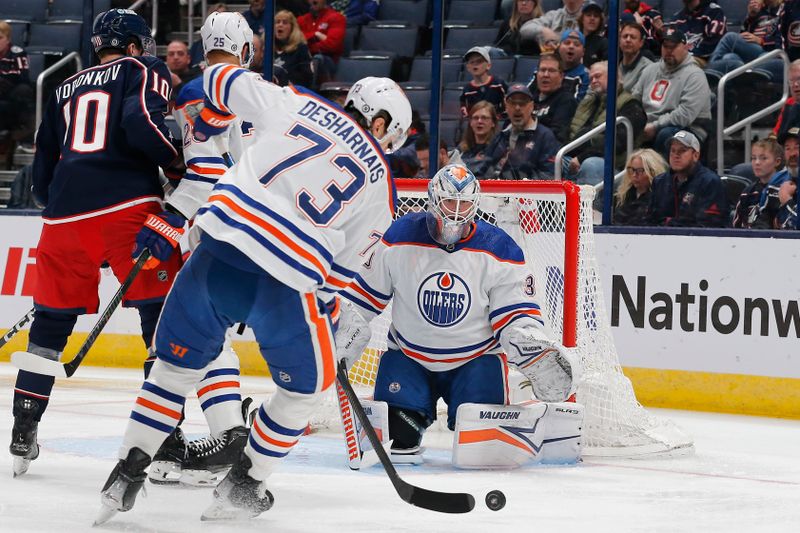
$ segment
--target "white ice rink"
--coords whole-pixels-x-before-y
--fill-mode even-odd
[[[458,471],[449,466],[449,445],[429,441],[425,466],[399,468],[401,475],[413,484],[437,490],[471,492],[479,502],[474,511],[465,515],[444,515],[412,507],[400,500],[379,465],[362,472],[352,472],[345,466],[342,441],[336,434],[304,437],[270,481],[277,502],[270,511],[249,522],[201,523],[198,516],[210,501],[210,489],[189,489],[146,485],[147,496],[139,495],[135,508],[93,531],[168,532],[268,531],[275,532],[467,532],[498,533],[638,531],[645,532],[726,532],[799,531],[800,523],[800,422],[794,421],[661,410],[695,436],[696,454],[688,457],[656,460],[588,460],[574,467],[531,467],[515,471],[493,472]],[[41,454],[24,477],[12,480],[10,456],[6,450],[12,424],[11,400],[15,368],[0,363],[0,436],[0,532],[59,532],[88,531],[99,507],[99,490],[113,466],[129,412],[140,385],[139,372],[81,368],[73,378],[59,381],[39,432]],[[199,437],[206,427],[195,399],[188,400],[185,430],[190,436]],[[243,392],[260,400],[272,387],[270,380],[243,378]],[[482,501],[490,489],[501,489],[509,502],[500,512],[491,512]]]

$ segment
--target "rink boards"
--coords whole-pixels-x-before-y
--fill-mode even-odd
[[[691,236],[660,233],[644,235],[605,230],[595,235],[608,322],[612,329],[622,365],[633,382],[641,403],[651,406],[800,418],[800,289],[797,272],[800,240],[793,238],[749,238],[754,232],[697,231]],[[35,272],[35,249],[42,226],[39,216],[4,216],[0,220],[0,330],[4,331],[30,309]],[[131,309],[118,309],[90,353],[86,364],[121,367],[139,367],[144,358],[144,346],[139,335],[138,315]],[[242,360],[242,373],[261,374],[267,370],[248,332],[233,343]],[[66,352],[75,353],[98,316],[80,317]],[[24,349],[28,337],[24,331],[0,350],[0,361],[6,361],[12,351]],[[117,288],[116,280],[110,275],[102,275],[100,295],[102,308]]]

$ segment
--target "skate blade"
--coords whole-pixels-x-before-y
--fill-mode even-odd
[[[170,462],[159,461],[151,463],[148,479],[151,483],[158,485],[178,485],[180,481],[182,473],[180,465]]]
[[[28,459],[21,457],[15,456],[13,459],[13,463],[12,467],[13,473],[13,477],[15,478],[24,475],[28,470],[32,459]]]
[[[216,472],[211,472],[207,470],[183,470],[180,479],[180,484],[184,486],[195,488],[216,487],[229,470],[229,468]]]
[[[223,503],[215,500],[203,513],[201,516],[201,521],[225,521],[248,520],[257,516],[260,514],[245,509],[229,507]]]
[[[93,528],[94,527],[101,525],[109,521],[113,516],[117,514],[117,510],[104,504],[103,504],[93,524]]]

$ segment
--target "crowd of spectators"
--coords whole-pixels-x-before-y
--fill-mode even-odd
[[[676,13],[665,13],[641,0],[623,0],[619,26],[617,113],[632,122],[634,154],[626,154],[625,128],[618,126],[616,133],[616,171],[624,171],[615,188],[614,223],[790,228],[796,217],[795,183],[800,105],[800,59],[791,65],[786,81],[780,59],[756,68],[775,83],[788,83],[792,96],[781,111],[769,142],[758,142],[753,146],[753,161],[736,165],[731,172],[751,180],[736,208],[725,201],[725,187],[708,163],[713,129],[712,104],[720,76],[775,49],[784,49],[792,60],[800,57],[800,0],[747,0],[746,16],[731,29],[725,10],[712,0],[684,0]],[[604,123],[610,68],[606,4],[588,0],[562,0],[562,7],[547,10],[540,0],[497,0],[494,4],[497,33],[494,40],[463,50],[458,115],[444,117],[458,126],[442,139],[438,161],[441,166],[455,150],[481,179],[553,179],[556,174],[578,183],[595,185],[604,181],[604,133],[565,154],[556,173],[556,154],[562,147]],[[273,82],[308,86],[340,102],[348,87],[337,79],[338,65],[359,29],[381,21],[381,2],[374,0],[275,0]],[[15,129],[18,136],[31,129],[31,98],[25,51],[11,42],[11,31],[0,22],[0,87],[1,129]],[[396,149],[392,166],[397,177],[428,176],[427,131],[427,107],[415,109],[415,125],[404,146]],[[203,67],[201,42],[166,41],[166,60],[177,93],[183,83],[201,74]],[[242,15],[255,33],[253,70],[259,72],[263,64],[264,0],[251,0]],[[515,56],[531,70],[494,71],[492,64]],[[391,74],[401,83],[408,77],[410,59],[394,64]],[[416,51],[421,56],[429,45],[429,27],[420,26]],[[408,0],[417,3],[430,21],[430,1]],[[229,10],[228,4],[209,5],[209,12]],[[447,19],[458,19],[458,13],[447,13]],[[768,164],[761,159],[775,156]],[[787,168],[794,161],[795,173]]]

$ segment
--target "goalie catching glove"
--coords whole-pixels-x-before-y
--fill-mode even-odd
[[[174,249],[178,246],[180,238],[184,233],[185,218],[178,214],[166,210],[157,215],[150,213],[136,237],[136,244],[132,256],[135,260],[145,248],[150,250],[151,256],[142,268],[146,270],[154,268],[162,261],[168,260]]]
[[[345,360],[348,370],[356,363],[363,353],[371,337],[371,333],[369,325],[351,302],[341,297],[340,302],[340,314],[337,329],[335,335],[335,340],[337,356],[338,360]]]
[[[509,327],[501,336],[501,343],[509,358],[530,381],[536,399],[547,402],[564,402],[570,397],[578,380],[579,362],[573,352],[557,342],[550,340],[544,332],[534,327]]]

